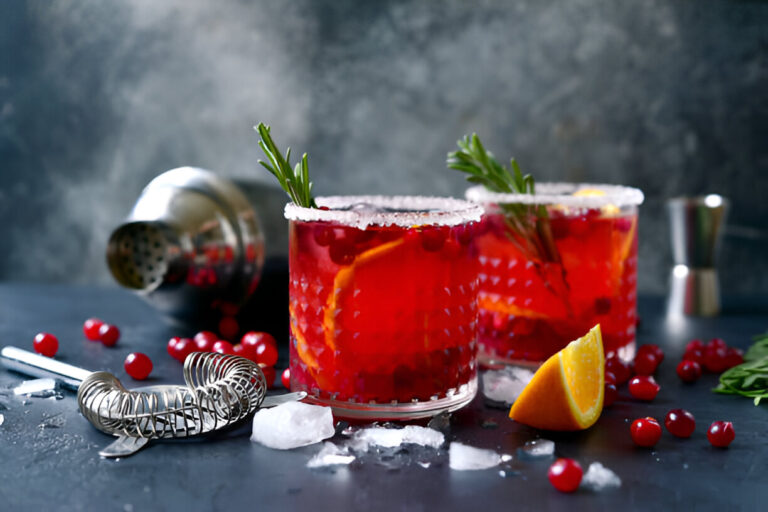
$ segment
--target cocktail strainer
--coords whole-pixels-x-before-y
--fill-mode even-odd
[[[65,386],[77,389],[79,410],[93,426],[105,433],[115,436],[119,439],[98,453],[105,457],[119,457],[133,454],[153,439],[181,439],[206,434],[236,425],[250,417],[261,407],[271,407],[287,401],[303,399],[306,393],[295,393],[266,397],[266,380],[258,364],[239,356],[198,352],[190,354],[185,361],[183,370],[185,385],[159,385],[127,390],[114,375],[107,372],[91,372],[13,347],[5,347],[0,352],[0,361],[9,369],[34,376],[58,378]]]

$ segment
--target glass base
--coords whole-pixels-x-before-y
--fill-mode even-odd
[[[335,418],[345,419],[394,421],[418,419],[431,417],[443,412],[452,412],[465,406],[475,397],[478,387],[476,375],[467,383],[460,386],[458,390],[445,397],[426,401],[382,403],[364,403],[326,399],[311,395],[307,396],[303,401],[311,404],[331,407]]]

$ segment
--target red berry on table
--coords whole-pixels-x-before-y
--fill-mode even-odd
[[[694,382],[700,378],[702,374],[701,366],[698,362],[687,360],[682,360],[677,366],[676,370],[677,374],[682,381],[689,383]]]
[[[726,421],[715,421],[710,426],[707,433],[707,438],[712,445],[716,447],[725,448],[729,446],[735,437],[735,431],[732,422]]]
[[[234,317],[230,316],[224,316],[220,321],[218,326],[219,332],[223,338],[230,339],[234,339],[237,335],[240,329],[238,321]]]
[[[105,323],[100,326],[99,331],[99,338],[102,343],[106,346],[110,347],[116,344],[120,337],[120,332],[118,327],[110,324]]]
[[[266,343],[271,345],[277,349],[277,343],[273,336],[266,332],[250,331],[245,334],[241,339],[241,344],[250,346],[255,347],[261,343]]]
[[[614,403],[618,396],[618,392],[615,384],[613,383],[606,382],[604,389],[604,407],[608,407]]]
[[[129,376],[136,380],[143,380],[147,378],[151,372],[153,367],[152,363],[149,357],[142,353],[137,352],[135,353],[131,353],[125,358],[124,367]]]
[[[174,344],[173,348],[172,357],[182,363],[183,363],[188,355],[197,350],[196,344],[194,340],[190,338],[181,338]]]
[[[99,341],[100,339],[99,329],[103,323],[100,319],[96,318],[89,318],[84,322],[83,327],[83,331],[85,336],[88,340],[95,341]]]
[[[728,352],[726,347],[709,344],[704,351],[704,366],[707,371],[714,373],[720,373],[727,369],[727,356]]]
[[[616,384],[616,377],[613,373],[609,371],[605,371],[604,375],[604,379],[606,384],[610,383],[611,384]]]
[[[646,417],[644,418],[636,419],[631,425],[630,430],[631,438],[636,445],[644,447],[652,447],[659,441],[662,431],[661,427],[656,419],[651,417]]]
[[[625,383],[631,377],[631,369],[628,363],[625,362],[615,355],[606,359],[605,366],[605,370],[611,372],[615,377],[617,386]]]
[[[707,343],[707,347],[723,348],[727,348],[727,344],[726,343],[723,339],[719,338],[713,338]]]
[[[201,331],[194,335],[194,340],[197,344],[199,342],[205,345],[207,344],[204,342],[209,342],[211,347],[219,338],[217,334],[211,331]]]
[[[741,364],[744,362],[743,353],[740,349],[732,347],[726,348],[726,354],[724,362],[726,369],[728,369]]]
[[[649,376],[654,374],[657,368],[659,363],[655,354],[650,351],[638,351],[634,361],[634,370],[637,375]]]
[[[677,437],[684,438],[689,438],[695,429],[695,418],[690,412],[683,409],[673,409],[668,412],[664,421],[666,429],[672,434]]]
[[[234,348],[232,344],[227,341],[223,340],[218,340],[213,344],[212,351],[217,353],[226,354],[234,354]]]
[[[59,345],[58,339],[54,335],[42,332],[44,333],[39,333],[34,337],[33,346],[34,351],[47,357],[53,357],[57,352]]]
[[[662,349],[658,345],[654,344],[646,344],[639,347],[637,351],[637,355],[643,354],[650,353],[654,355],[658,365],[662,362],[664,358],[664,353]]]
[[[167,343],[167,351],[170,356],[171,354],[171,357],[175,357],[175,346],[177,343],[181,338],[176,336],[172,337],[171,337]]]
[[[260,364],[267,366],[274,366],[278,359],[278,353],[277,349],[273,346],[267,343],[263,343],[256,346],[255,351],[255,361]]]
[[[290,389],[290,370],[291,369],[287,368],[282,372],[281,377],[281,381],[284,387],[288,389]]]
[[[686,346],[686,353],[687,351],[696,350],[700,350],[704,348],[704,346],[703,342],[699,339],[694,339],[690,341],[689,341],[687,345]]]
[[[548,471],[548,478],[553,487],[559,491],[569,493],[574,491],[579,487],[583,475],[583,471],[579,463],[575,459],[561,458],[555,461],[550,467]]]
[[[684,360],[694,361],[703,366],[705,359],[704,352],[704,348],[693,348],[695,349],[686,350],[682,358]]]
[[[232,351],[233,354],[242,357],[247,357],[244,352],[245,352],[245,347],[241,344],[237,344],[233,346]]]
[[[635,398],[646,401],[650,401],[654,399],[661,387],[657,384],[652,376],[634,376],[629,382],[628,388],[631,395]]]
[[[276,376],[276,369],[272,366],[266,366],[260,365],[263,374],[264,374],[268,390],[273,388]]]

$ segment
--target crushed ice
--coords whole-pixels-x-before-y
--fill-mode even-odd
[[[502,461],[501,456],[493,450],[482,449],[462,444],[454,441],[450,446],[449,451],[449,465],[452,470],[479,470],[491,468],[499,465]]]
[[[517,398],[525,387],[533,377],[534,372],[525,368],[511,366],[498,370],[489,370],[483,373],[483,393],[486,398],[495,402],[499,402],[507,404],[512,404]]]
[[[621,486],[621,479],[611,470],[602,465],[600,462],[593,462],[589,467],[582,480],[581,486],[591,491],[598,492],[612,488],[617,488]]]
[[[545,439],[537,439],[526,442],[522,447],[518,448],[519,455],[523,458],[534,459],[553,457],[555,449],[555,444],[553,441]]]
[[[4,423],[4,419],[5,419],[3,414],[0,414],[0,426]]]
[[[407,443],[419,445],[436,449],[443,445],[445,438],[442,432],[429,428],[412,425],[408,425],[401,429],[394,429],[379,427],[366,428],[356,432],[352,438],[350,446],[353,450],[361,452],[368,451],[371,446],[378,446],[388,448],[397,447]]]
[[[313,444],[334,436],[335,432],[331,408],[306,404],[299,402],[288,402],[275,407],[259,410],[254,417],[251,440],[274,449],[290,449]]]
[[[22,395],[40,398],[49,398],[57,395],[58,391],[58,382],[51,378],[40,378],[42,379],[37,379],[25,381],[13,389],[14,395]]]
[[[312,468],[316,468],[337,465],[346,465],[355,460],[355,456],[349,453],[348,447],[340,447],[330,442],[325,442],[321,450],[310,459],[307,464],[307,467]]]

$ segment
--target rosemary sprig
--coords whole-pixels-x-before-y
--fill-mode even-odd
[[[449,153],[446,162],[448,167],[468,174],[467,181],[481,185],[492,192],[524,194],[535,194],[535,181],[531,175],[522,173],[518,164],[514,158],[510,158],[510,168],[506,168],[499,163],[491,152],[486,150],[477,135],[473,133],[471,137],[467,136],[456,142],[460,150]],[[510,238],[524,253],[539,261],[546,262],[560,262],[559,253],[554,243],[547,211],[545,205],[509,204],[500,205],[512,234]]]
[[[254,129],[258,132],[261,138],[258,143],[270,162],[268,163],[258,159],[260,164],[276,177],[282,188],[296,205],[309,208],[318,208],[311,193],[312,184],[309,180],[307,153],[303,154],[301,161],[291,168],[290,161],[290,148],[288,148],[284,158],[272,139],[269,126],[259,123]]]
[[[729,369],[722,373],[719,379],[719,385],[712,390],[718,393],[739,395],[752,398],[754,405],[759,405],[762,399],[768,398],[768,333],[755,337],[755,342],[744,355],[744,363]]]

